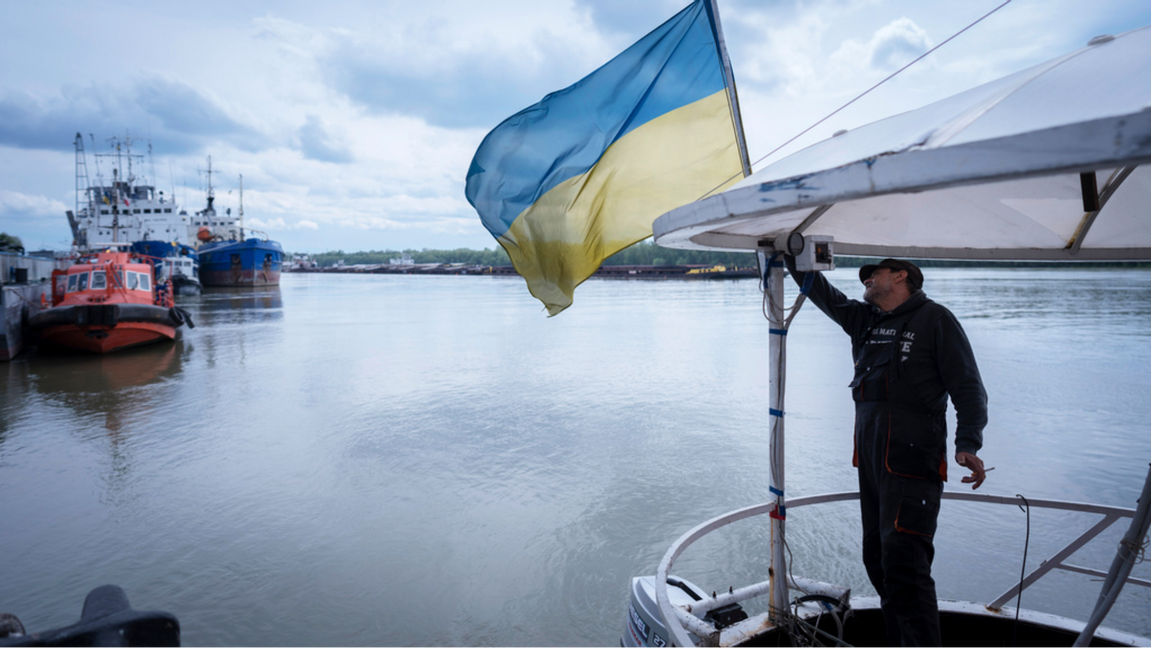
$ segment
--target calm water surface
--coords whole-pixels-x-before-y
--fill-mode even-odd
[[[176,342],[105,357],[29,354],[0,367],[0,610],[14,613],[33,631],[74,623],[87,591],[106,582],[123,586],[135,608],[166,610],[179,617],[186,645],[617,645],[631,576],[653,573],[669,544],[699,521],[766,500],[766,326],[756,282],[589,281],[577,291],[575,307],[549,320],[518,278],[286,274],[277,289],[209,292],[183,301],[198,325]],[[939,270],[929,270],[926,291],[959,315],[976,351],[992,401],[983,456],[996,469],[981,492],[1134,507],[1151,457],[1151,272],[1140,270]],[[853,490],[848,338],[808,304],[788,335],[788,496]],[[941,596],[989,602],[1019,579],[1027,516],[1014,506],[980,507],[948,503],[941,524],[935,572]],[[794,511],[788,526],[794,572],[871,593],[858,558],[857,513],[851,504]],[[766,538],[761,523],[747,521],[690,549],[675,570],[711,591],[765,578]],[[1023,605],[1084,618],[1100,586],[1084,575],[1062,574],[1024,594]],[[1028,571],[1094,521],[1032,510]],[[1149,590],[1129,586],[1107,624],[1151,636]],[[1105,570],[1125,525],[1071,561]],[[861,292],[851,268],[830,275],[847,293]],[[1147,563],[1134,574],[1151,580]]]

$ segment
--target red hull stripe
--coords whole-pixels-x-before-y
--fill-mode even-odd
[[[105,353],[159,341],[165,339],[175,339],[175,327],[158,324],[141,322],[123,322],[112,328],[101,327],[59,326],[46,328],[41,334],[42,341],[66,347],[97,353]]]

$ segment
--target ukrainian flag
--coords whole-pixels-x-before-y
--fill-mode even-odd
[[[652,235],[651,224],[657,216],[735,182],[744,175],[736,134],[735,109],[726,86],[717,32],[708,0],[698,0],[587,77],[508,118],[487,135],[476,152],[467,175],[466,195],[484,224],[506,251],[531,292],[554,316],[572,304],[574,288],[592,275],[609,255]]]

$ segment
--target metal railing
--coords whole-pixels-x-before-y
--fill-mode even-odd
[[[0,252],[0,284],[16,283],[16,269],[27,271],[19,274],[25,275],[23,281],[32,282],[47,280],[51,278],[51,274],[54,269],[67,267],[70,261],[36,257],[5,252]]]
[[[705,645],[720,645],[720,632],[694,615],[709,609],[753,598],[767,591],[768,581],[741,588],[689,606],[676,606],[671,604],[668,592],[668,576],[675,561],[687,548],[706,535],[741,520],[769,513],[776,507],[774,501],[726,513],[700,524],[683,535],[668,549],[657,570],[655,585],[658,609],[666,622],[673,644],[681,646],[694,645],[689,633],[699,637]],[[1107,573],[1095,569],[1069,564],[1066,559],[1121,519],[1134,517],[1135,509],[1053,500],[1027,499],[1029,507],[1070,511],[1100,515],[1100,520],[1044,561],[1021,581],[986,605],[989,610],[997,611],[1008,601],[1055,569],[1103,578]],[[743,621],[723,630],[724,643],[737,643],[770,626],[766,613]],[[812,505],[859,500],[859,492],[843,492],[797,498],[786,502],[789,510]],[[943,499],[981,503],[1018,506],[1021,500],[1015,497],[959,492],[943,492]],[[805,579],[789,578],[789,586],[808,592],[818,592],[838,598],[849,595],[849,591],[839,587]],[[1127,583],[1151,588],[1151,581],[1129,577]]]

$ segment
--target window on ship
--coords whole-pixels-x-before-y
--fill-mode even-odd
[[[94,289],[106,289],[106,273],[102,270],[92,272],[91,287]]]

